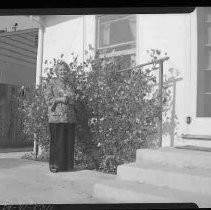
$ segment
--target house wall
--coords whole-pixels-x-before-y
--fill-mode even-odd
[[[68,61],[71,57],[71,53],[77,54],[80,61],[81,61],[84,55],[83,53],[83,49],[88,49],[88,45],[91,44],[94,48],[95,44],[95,16],[89,15],[85,16],[69,15],[64,16],[49,16],[44,20],[47,26],[45,30],[44,37],[43,55],[44,61],[46,60],[50,61],[54,58],[59,58],[64,53],[64,59]],[[84,33],[83,31],[84,28]]]
[[[176,138],[178,136],[185,131],[186,127],[185,119],[186,113],[185,107],[188,102],[185,96],[189,93],[187,88],[189,76],[187,70],[190,64],[189,59],[189,48],[190,42],[189,38],[190,28],[190,14],[155,14],[157,15],[149,14],[139,14],[137,17],[137,63],[143,63],[149,61],[149,55],[145,52],[150,49],[159,49],[167,53],[170,59],[164,63],[164,75],[171,76],[174,80],[174,85],[170,87],[172,94],[173,102],[172,100],[171,108],[168,112],[169,118],[165,124],[166,133],[163,137],[163,146],[170,146]],[[47,27],[44,34],[44,61],[47,59],[58,58],[62,53],[65,55],[65,59],[69,60],[70,53],[74,52],[79,55],[81,60],[83,57],[83,49],[87,49],[88,43],[95,47],[95,16],[91,15],[83,17],[81,16],[74,16],[70,16],[60,17],[62,16],[49,17],[45,19]],[[83,28],[87,32],[83,33]],[[179,125],[175,126],[178,121]]]
[[[21,30],[10,32],[5,32],[0,34],[0,146],[11,147],[20,146],[24,146],[29,145],[30,142],[26,140],[24,133],[23,134],[22,124],[19,118],[17,110],[18,106],[18,102],[13,98],[14,94],[18,94],[19,90],[19,86],[35,86],[36,69],[37,51],[36,37],[39,29],[29,29],[27,30]]]
[[[35,85],[36,67],[36,65],[27,65],[29,66],[18,64],[15,62],[11,63],[13,62],[8,61],[8,62],[0,60],[0,65],[1,63],[0,70],[0,83],[4,84],[22,86],[22,85],[26,86],[30,86]]]
[[[32,142],[28,139],[28,136],[24,133],[23,128],[23,123],[20,117],[19,112],[17,112],[18,107],[21,108],[18,106],[18,102],[19,101],[15,100],[15,97],[19,96],[19,89],[17,86],[5,84],[0,84],[0,147],[19,147],[32,146]]]
[[[170,59],[164,63],[164,77],[167,76],[167,78],[172,77],[174,81],[173,86],[170,87],[172,99],[170,109],[168,113],[169,120],[165,120],[164,130],[166,131],[163,137],[163,145],[165,146],[173,145],[173,141],[176,141],[176,137],[180,135],[185,132],[187,126],[185,121],[186,111],[185,109],[188,102],[186,95],[188,94],[188,90],[186,86],[188,85],[189,75],[187,75],[187,71],[189,67],[189,45],[190,39],[189,35],[190,19],[190,14],[157,14],[155,15],[139,15],[138,28],[139,32],[138,51],[138,63],[148,62],[149,56],[146,51],[150,49],[160,49],[164,53],[166,52]]]
[[[10,32],[5,32],[0,34],[0,83],[11,85],[21,85],[30,86],[35,84],[36,69],[37,53],[37,48],[36,37],[38,33],[38,29],[30,29],[26,30],[22,30]]]

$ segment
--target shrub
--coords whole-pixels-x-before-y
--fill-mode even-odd
[[[147,68],[135,68],[130,71],[118,72],[123,65],[120,61],[114,58],[102,58],[96,53],[95,57],[90,57],[84,64],[78,63],[78,58],[73,56],[72,62],[69,64],[70,70],[68,80],[68,84],[72,84],[77,95],[75,107],[77,115],[76,132],[75,159],[75,163],[83,168],[96,169],[111,173],[116,173],[117,165],[127,162],[135,161],[135,153],[138,148],[156,147],[158,142],[158,127],[159,117],[165,109],[161,110],[158,91],[155,87],[157,83],[156,77],[152,72],[158,67],[155,63]],[[31,136],[31,139],[36,138],[41,146],[47,151],[49,150],[49,134],[47,118],[47,111],[44,99],[44,91],[51,78],[55,76],[54,67],[57,63],[62,61],[62,55],[60,59],[55,59],[49,68],[50,63],[46,62],[47,68],[45,69],[46,75],[41,86],[26,97],[23,102],[25,117],[25,132]],[[162,53],[158,50],[150,50],[151,58],[154,62]],[[168,105],[169,95],[165,88],[164,91],[164,108]]]
[[[29,141],[33,141],[36,139],[39,145],[45,150],[49,150],[49,142],[50,138],[48,125],[47,106],[44,99],[44,91],[43,93],[41,86],[36,89],[31,88],[25,89],[25,92],[24,97],[20,97],[19,99],[21,102],[21,106],[19,106],[19,112],[22,116],[23,126],[24,133],[28,135]]]
[[[38,162],[39,161],[48,162],[49,160],[49,152],[45,151],[43,151],[42,154],[37,157],[37,160],[35,156],[35,153],[31,152],[26,153],[21,157],[22,159],[35,160],[35,158]]]

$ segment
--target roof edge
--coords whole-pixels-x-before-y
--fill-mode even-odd
[[[38,32],[39,28],[33,28],[29,29],[19,30],[15,31],[5,32],[0,33],[1,38],[3,36],[7,36],[19,34],[26,33],[34,32]]]
[[[8,10],[4,9],[0,10],[0,15],[33,15],[37,16],[54,15],[85,15],[106,14],[137,14],[165,14],[186,13],[190,13],[194,11],[196,7],[175,6],[166,6],[167,4],[166,2],[165,5],[161,6],[154,6],[148,7],[142,6],[138,7],[132,7],[128,6],[126,7],[117,5],[115,8],[115,6],[109,7],[103,7],[99,5],[99,7],[82,7],[60,8],[45,8],[27,9],[22,9]]]

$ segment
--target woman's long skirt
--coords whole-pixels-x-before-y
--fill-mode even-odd
[[[52,169],[56,169],[59,171],[69,171],[73,169],[74,167],[74,153],[75,133],[75,125],[73,122],[72,124],[68,123],[49,123],[50,133],[51,137],[50,142],[50,157],[49,164],[50,170]]]

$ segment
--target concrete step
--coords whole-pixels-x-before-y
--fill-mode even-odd
[[[174,189],[190,192],[197,192],[204,195],[211,195],[211,169],[187,168],[175,167],[175,166],[160,164],[148,161],[145,161],[140,164],[134,163],[126,164],[118,166],[117,170],[117,174],[120,179],[124,180],[133,181],[137,181],[143,183],[151,184],[157,186],[167,186]]]
[[[105,202],[114,203],[178,203],[176,202],[182,203],[184,202],[189,203],[196,203],[199,207],[204,208],[211,206],[211,201],[209,196],[203,196],[199,194],[191,193],[184,192],[168,188],[169,187],[158,187],[153,185],[135,182],[129,181],[122,181],[117,178],[115,179],[104,182],[94,184],[93,196]]]
[[[182,146],[175,146],[176,149],[183,149],[195,151],[201,151],[204,152],[202,151],[207,152],[211,152],[211,148],[206,147],[202,147],[190,145],[186,145]]]
[[[205,140],[193,138],[192,139],[178,138],[175,142],[175,146],[181,146],[190,145],[202,147],[211,148],[211,141],[209,140]]]
[[[137,163],[141,163],[144,161],[149,161],[166,164],[173,165],[179,167],[189,167],[206,168],[211,169],[211,152],[207,151],[200,151],[184,149],[180,149],[168,147],[159,149],[141,149],[137,150],[136,155],[136,161]]]

